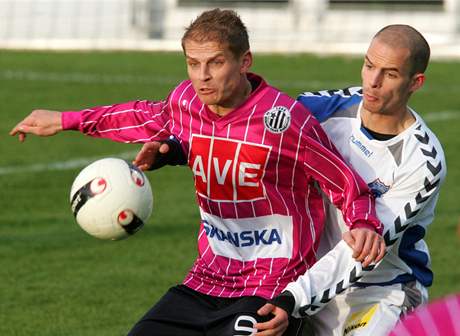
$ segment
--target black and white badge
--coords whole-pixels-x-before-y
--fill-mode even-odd
[[[264,117],[264,122],[266,129],[273,133],[281,133],[288,129],[290,125],[291,119],[290,111],[286,107],[282,106],[276,106],[271,109],[265,112]]]

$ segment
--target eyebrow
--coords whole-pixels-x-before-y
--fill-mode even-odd
[[[219,57],[223,57],[225,56],[223,52],[218,52],[217,54],[213,56],[206,60],[206,62],[212,61]],[[186,55],[186,59],[189,60],[197,61],[199,60],[195,58],[188,55]]]
[[[388,71],[395,71],[399,73],[400,73],[400,70],[398,68],[394,67],[386,67],[388,68],[383,68],[383,70]],[[365,59],[366,61],[373,65],[375,64],[369,59],[367,55],[366,54]]]

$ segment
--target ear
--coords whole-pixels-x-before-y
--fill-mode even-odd
[[[412,78],[411,82],[410,92],[414,92],[421,88],[422,87],[424,83],[426,78],[424,74],[422,73],[416,73]]]
[[[252,54],[249,50],[243,54],[241,58],[241,62],[240,73],[244,73],[248,72],[252,64],[253,61]]]

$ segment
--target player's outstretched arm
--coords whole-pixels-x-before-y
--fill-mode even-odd
[[[33,134],[39,136],[50,136],[54,135],[62,130],[61,112],[56,111],[44,110],[35,110],[15,126],[9,133],[10,135],[14,136],[18,135],[19,141],[21,142],[25,141],[26,134]]]

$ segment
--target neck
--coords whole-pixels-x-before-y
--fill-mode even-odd
[[[396,135],[401,133],[415,122],[415,118],[407,107],[401,113],[397,114],[387,114],[371,112],[367,110],[363,107],[361,110],[361,119],[363,126],[375,132],[382,134],[392,135]]]
[[[245,75],[243,79],[240,86],[235,92],[231,99],[227,104],[217,105],[208,105],[209,109],[220,117],[222,117],[228,114],[239,106],[247,100],[251,93],[252,87],[250,82]]]

